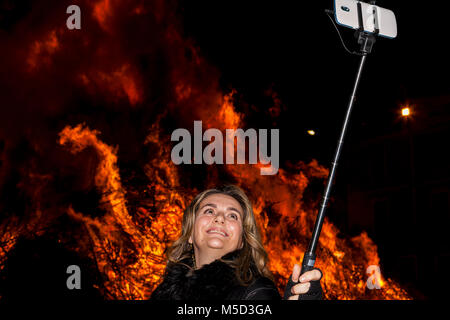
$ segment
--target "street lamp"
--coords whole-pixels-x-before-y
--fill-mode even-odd
[[[401,113],[403,117],[408,117],[410,114],[410,108],[408,107],[404,107],[403,109],[402,107]]]

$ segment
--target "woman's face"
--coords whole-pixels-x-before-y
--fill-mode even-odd
[[[200,204],[196,214],[193,233],[189,239],[189,243],[193,243],[197,250],[207,253],[214,249],[214,254],[220,253],[222,256],[237,249],[242,247],[242,237],[243,229],[242,224],[243,210],[238,201],[232,197],[224,194],[214,194],[205,198]]]

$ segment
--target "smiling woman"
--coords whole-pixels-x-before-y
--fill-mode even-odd
[[[279,300],[281,297],[273,281],[273,277],[268,267],[268,256],[262,244],[260,232],[256,223],[251,203],[243,191],[238,187],[230,185],[221,188],[211,189],[202,192],[195,197],[185,211],[182,222],[182,233],[179,239],[175,241],[168,251],[168,260],[163,281],[152,294],[151,299],[158,300],[223,300],[227,299],[240,300]],[[321,271],[316,269],[303,274],[305,279],[293,287],[287,296],[291,299],[298,299],[299,294],[304,294],[309,299],[321,299],[322,291],[319,281],[321,277]],[[297,283],[300,273],[299,266],[295,265],[292,276]]]

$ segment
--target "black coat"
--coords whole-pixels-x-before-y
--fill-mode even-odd
[[[216,260],[198,269],[193,271],[181,264],[174,264],[167,266],[163,282],[156,288],[151,297],[152,300],[258,300],[280,300],[281,297],[274,283],[269,279],[265,277],[259,276],[248,286],[240,285],[238,281],[233,268],[218,260]],[[227,254],[222,258],[226,259],[232,258],[240,252],[238,250]],[[190,257],[182,262],[192,266],[192,259]]]

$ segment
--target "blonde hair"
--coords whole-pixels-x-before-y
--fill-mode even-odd
[[[207,197],[214,194],[224,194],[232,197],[238,201],[243,210],[242,225],[243,229],[242,238],[243,245],[241,250],[241,254],[233,260],[219,259],[235,269],[236,274],[238,281],[242,284],[247,285],[253,281],[257,275],[264,276],[273,280],[273,276],[268,267],[268,255],[262,244],[261,235],[255,219],[252,206],[250,201],[242,189],[233,185],[226,185],[220,188],[209,189],[199,193],[185,210],[182,221],[182,231],[181,235],[172,245],[167,251],[168,263],[179,263],[183,260],[192,256],[192,246],[188,241],[193,232],[196,215],[198,209],[201,202]]]

